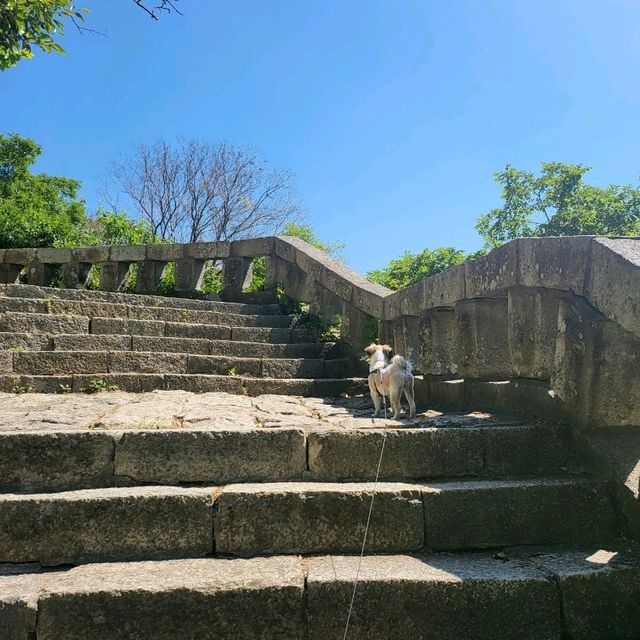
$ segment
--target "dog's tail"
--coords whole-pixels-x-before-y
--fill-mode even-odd
[[[412,363],[407,359],[399,355],[394,355],[391,360],[391,364],[395,365],[400,368],[404,370],[408,373],[412,373]]]

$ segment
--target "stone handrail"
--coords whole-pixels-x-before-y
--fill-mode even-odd
[[[138,264],[137,292],[152,294],[168,261],[174,263],[177,293],[196,290],[207,260],[223,261],[223,292],[229,300],[237,298],[246,283],[253,257],[267,258],[267,287],[281,283],[290,297],[310,304],[313,311],[326,318],[342,317],[341,336],[357,350],[372,334],[395,345],[396,350],[410,357],[424,378],[424,390],[431,399],[504,402],[510,396],[530,408],[538,402],[558,408],[588,426],[640,425],[640,239],[595,237],[531,238],[517,239],[490,253],[397,292],[381,287],[297,238],[278,236],[226,242],[71,248],[12,249],[0,250],[0,282],[13,283],[25,269],[29,284],[47,285],[53,271],[61,268],[64,287],[82,287],[92,266],[99,265],[101,289],[117,291],[131,264]]]

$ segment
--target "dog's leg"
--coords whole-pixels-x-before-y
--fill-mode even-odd
[[[379,416],[381,409],[381,397],[377,390],[375,383],[370,376],[368,381],[369,385],[370,393],[375,409],[373,416],[374,418]]]
[[[399,419],[402,408],[401,403],[402,387],[398,388],[394,388],[390,390],[390,400],[393,411],[393,419]]]
[[[414,380],[412,377],[405,385],[404,390],[404,394],[406,398],[409,405],[410,410],[409,417],[413,419],[416,415],[416,408],[414,390]]]

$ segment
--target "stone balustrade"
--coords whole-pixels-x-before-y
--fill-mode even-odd
[[[72,248],[9,249],[0,251],[0,282],[14,283],[24,271],[29,284],[48,285],[54,272],[61,268],[64,287],[83,287],[92,266],[100,267],[100,287],[107,291],[117,291],[132,264],[138,264],[137,293],[153,293],[168,262],[174,263],[177,293],[197,290],[207,260],[223,262],[223,297],[236,299],[248,282],[252,258],[266,257],[268,288],[280,283],[291,298],[309,303],[312,311],[328,320],[340,315],[342,338],[358,350],[372,334],[394,345],[397,351],[411,358],[417,371],[423,375],[422,392],[432,400],[501,405],[511,403],[547,414],[562,415],[589,427],[640,426],[640,238],[561,237],[517,239],[490,253],[397,292],[383,288],[295,237],[268,237],[227,242]]]

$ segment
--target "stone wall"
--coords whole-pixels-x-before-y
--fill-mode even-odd
[[[640,426],[640,238],[565,237],[517,239],[480,258],[449,270],[395,293],[379,286],[295,237],[268,237],[228,242],[54,249],[10,249],[0,251],[0,282],[15,283],[22,271],[30,284],[47,285],[54,271],[60,268],[65,287],[83,287],[92,265],[99,265],[101,289],[118,290],[131,264],[138,264],[138,293],[153,293],[167,262],[175,265],[177,291],[186,293],[198,287],[206,261],[213,260],[224,262],[223,294],[226,299],[237,298],[247,282],[252,258],[266,256],[268,287],[280,282],[290,297],[310,304],[312,311],[328,319],[341,315],[343,340],[360,350],[370,333],[372,323],[378,323],[380,338],[393,344],[397,351],[412,359],[417,372],[424,377],[419,390],[430,401],[522,407],[540,414],[563,417],[590,428]]]

